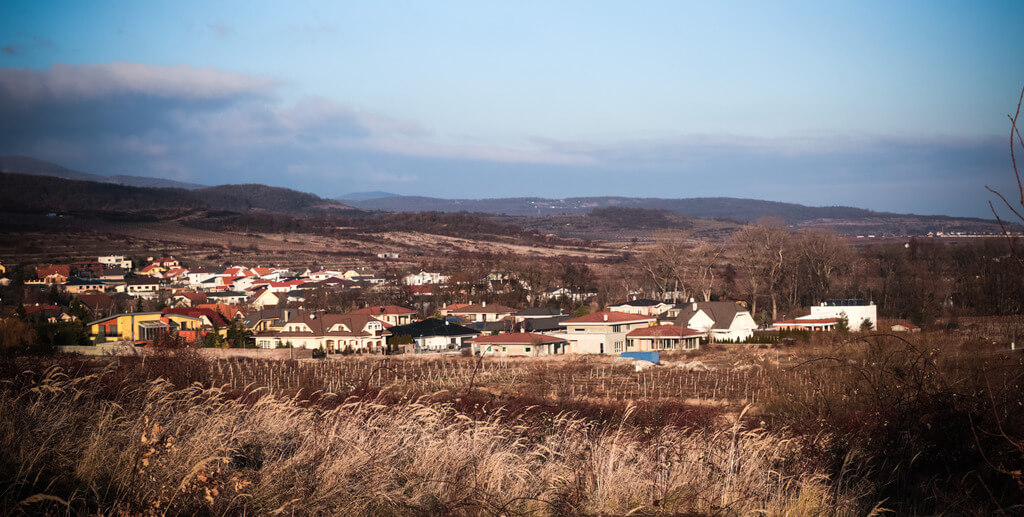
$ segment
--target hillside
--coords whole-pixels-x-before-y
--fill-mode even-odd
[[[852,207],[813,207],[790,203],[726,197],[669,199],[663,198],[599,197],[586,197],[559,199],[533,198],[461,199],[446,199],[412,196],[397,196],[353,201],[349,203],[356,207],[371,210],[402,211],[435,211],[448,212],[463,211],[510,215],[537,216],[588,213],[594,209],[610,207],[639,208],[654,210],[664,210],[691,217],[710,218],[728,218],[743,221],[754,221],[765,216],[778,216],[792,224],[814,219],[850,219],[874,217],[885,214]]]
[[[166,179],[126,175],[113,175],[109,176],[87,173],[71,169],[46,161],[24,156],[0,156],[0,172],[13,173],[42,176],[48,176],[66,179],[97,182],[139,187],[196,189],[204,187],[204,185],[180,182]]]
[[[175,209],[204,209],[242,212],[255,211],[276,212],[294,215],[316,215],[355,212],[352,208],[339,202],[288,189],[258,185],[226,185],[192,190],[173,188],[134,187],[109,183],[10,173],[0,173],[0,207],[8,211],[21,212],[126,212]]]

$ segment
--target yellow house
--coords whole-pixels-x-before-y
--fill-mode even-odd
[[[176,331],[199,331],[203,323],[200,318],[176,314],[169,314],[165,315],[160,312],[143,312],[139,313],[125,313],[114,315],[88,323],[90,340],[94,343],[125,341],[133,342],[154,340],[163,332]]]

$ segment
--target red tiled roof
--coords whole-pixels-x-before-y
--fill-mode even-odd
[[[660,325],[656,326],[636,329],[628,333],[625,337],[686,337],[703,335],[703,332],[693,329],[676,325]]]
[[[567,320],[561,323],[564,325],[571,324],[604,323],[618,323],[625,322],[648,321],[653,320],[653,317],[613,311],[603,311]]]
[[[70,266],[65,264],[59,264],[43,267],[37,267],[36,271],[38,278],[44,278],[49,275],[56,274],[66,277],[70,276]]]
[[[562,338],[541,334],[518,332],[520,333],[507,333],[495,335],[480,336],[469,340],[471,342],[477,344],[502,344],[525,345],[525,344],[536,345],[559,343],[568,341]]]

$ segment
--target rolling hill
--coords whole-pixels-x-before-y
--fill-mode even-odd
[[[320,215],[359,212],[351,207],[340,202],[321,198],[312,194],[281,188],[262,185],[226,185],[193,189],[138,187],[65,178],[8,173],[0,173],[0,207],[6,211],[33,212],[124,212],[173,209],[201,209],[240,212],[259,211],[298,215]]]
[[[89,181],[139,187],[172,188],[194,189],[203,188],[203,185],[181,182],[160,178],[125,175],[115,175],[109,176],[87,173],[71,169],[49,162],[25,156],[0,156],[0,172],[55,177],[74,180]]]

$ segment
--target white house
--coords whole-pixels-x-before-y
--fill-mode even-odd
[[[565,338],[572,343],[570,349],[571,353],[596,354],[616,354],[626,351],[626,335],[634,330],[651,326],[656,322],[655,318],[648,316],[610,311],[604,311],[563,321],[559,325],[564,328],[563,332],[550,334]]]
[[[354,314],[336,314],[295,312],[289,314],[280,331],[263,333],[256,337],[257,347],[268,348],[284,345],[297,348],[322,349],[328,353],[342,352],[347,349],[374,352],[380,352],[385,346],[386,337],[390,334],[385,327],[384,323],[370,316]]]
[[[112,255],[108,256],[99,256],[97,261],[102,264],[107,268],[111,268],[118,267],[129,271],[132,267],[132,261],[124,256],[118,255]]]
[[[388,329],[393,337],[388,340],[404,337],[412,338],[415,352],[424,352],[457,351],[470,344],[469,340],[479,335],[480,331],[436,318],[427,318],[427,319],[406,325],[395,326]]]
[[[866,321],[872,330],[877,330],[877,306],[873,303],[858,299],[844,299],[842,300],[826,300],[819,305],[810,307],[810,318],[824,319],[829,318],[840,318],[845,315],[848,321],[849,329],[856,331],[861,329]]]
[[[637,299],[635,298],[629,301],[609,306],[605,309],[612,311],[651,316],[657,316],[663,314],[673,307],[673,305],[662,301],[647,299]]]
[[[442,285],[446,284],[450,277],[437,272],[431,272],[421,271],[418,273],[410,274],[403,277],[403,282],[407,285],[417,286],[422,285]]]
[[[693,329],[707,334],[710,341],[728,341],[737,342],[750,338],[757,326],[749,311],[743,306],[737,302],[729,301],[719,301],[717,302],[694,302],[678,307],[678,315],[675,320],[676,325]]]

